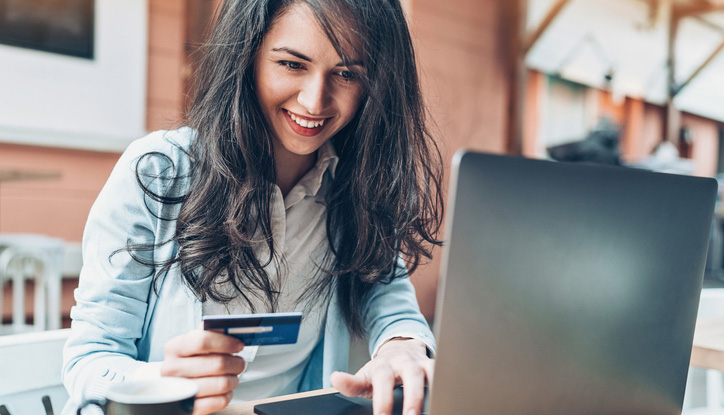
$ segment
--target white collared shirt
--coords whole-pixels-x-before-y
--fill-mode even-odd
[[[316,163],[289,192],[284,198],[280,189],[275,186],[271,207],[271,222],[275,245],[283,264],[270,263],[266,268],[267,273],[272,281],[280,281],[281,287],[277,311],[304,311],[298,342],[292,345],[260,346],[246,347],[240,354],[247,363],[246,369],[240,376],[240,383],[234,394],[233,402],[239,402],[296,392],[305,366],[321,336],[327,305],[325,301],[315,305],[297,301],[300,295],[319,271],[319,267],[329,250],[327,237],[325,197],[333,178],[338,160],[332,144],[328,141],[318,150]],[[221,304],[209,301],[203,304],[203,315],[222,314],[245,314],[251,311],[242,297],[227,304]],[[268,312],[262,301],[254,301],[256,312]],[[267,258],[268,248],[264,245],[256,252],[259,258]]]

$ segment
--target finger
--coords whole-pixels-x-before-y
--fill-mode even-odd
[[[333,372],[330,377],[330,381],[331,385],[344,395],[348,397],[355,397],[359,396],[364,397],[370,397],[371,384],[366,377],[358,372],[358,374],[354,375],[342,372]]]
[[[226,354],[210,354],[190,357],[167,359],[161,364],[161,376],[170,376],[194,378],[223,375],[238,375],[244,370],[245,362],[242,357]]]
[[[197,398],[210,396],[221,395],[234,391],[239,384],[239,378],[235,375],[227,375],[223,376],[217,376],[198,378],[193,379],[198,386]]]
[[[372,385],[373,397],[372,395],[373,411],[374,415],[389,415],[392,413],[393,403],[393,390],[395,386],[395,376],[391,369],[384,367],[377,367],[372,376]]]
[[[432,385],[434,374],[434,368],[435,360],[431,359],[428,359],[422,363],[422,369],[424,370],[427,381],[428,386],[431,387]]]
[[[403,414],[408,415],[416,415],[421,414],[424,398],[425,372],[421,366],[415,365],[409,365],[402,369],[400,376],[403,383]]]
[[[238,353],[245,347],[241,341],[233,337],[224,334],[211,331],[195,330],[175,338],[166,343],[164,350],[165,356],[174,356],[183,357],[214,353]]]
[[[234,395],[231,392],[227,394],[201,398],[195,400],[194,405],[193,415],[206,415],[220,410],[226,407],[229,403]]]

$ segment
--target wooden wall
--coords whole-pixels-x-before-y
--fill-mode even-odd
[[[432,0],[411,0],[411,24],[425,96],[434,120],[439,128],[440,136],[449,158],[455,150],[463,146],[484,151],[503,152],[505,148],[506,109],[508,97],[508,80],[505,51],[501,50],[501,36],[499,0],[451,0],[443,2]]]
[[[502,2],[507,0],[410,0],[409,5],[410,23],[417,53],[424,94],[437,130],[438,142],[443,150],[447,172],[453,153],[461,147],[491,152],[502,153],[506,148],[506,124],[509,95],[507,51],[503,50],[505,28],[501,26]],[[436,249],[432,262],[420,269],[412,276],[422,311],[428,319],[433,319],[440,264],[440,250]]]
[[[0,144],[0,165],[4,168],[58,173],[60,178],[0,183],[0,232],[23,232],[44,234],[60,238],[70,242],[80,241],[87,215],[92,204],[118,158],[119,154],[6,144]]]
[[[189,75],[186,63],[186,55],[185,48],[186,42],[187,0],[149,0],[149,25],[147,123],[147,130],[152,131],[162,129],[173,129],[182,118],[186,89],[186,80]]]

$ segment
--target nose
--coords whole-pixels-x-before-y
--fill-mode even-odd
[[[326,79],[322,76],[315,76],[307,79],[302,86],[298,94],[297,99],[298,103],[305,108],[310,115],[315,115],[322,114],[328,103],[329,97],[328,88],[326,84]]]

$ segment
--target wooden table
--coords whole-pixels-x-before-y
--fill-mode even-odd
[[[333,388],[328,388],[314,391],[306,392],[278,397],[258,400],[248,402],[244,403],[231,405],[221,411],[214,413],[217,415],[255,415],[253,409],[255,405],[259,404],[279,401],[326,394],[338,392]]]
[[[691,357],[691,365],[696,367],[724,371],[724,318],[713,318],[709,319],[701,319],[697,320]]]

